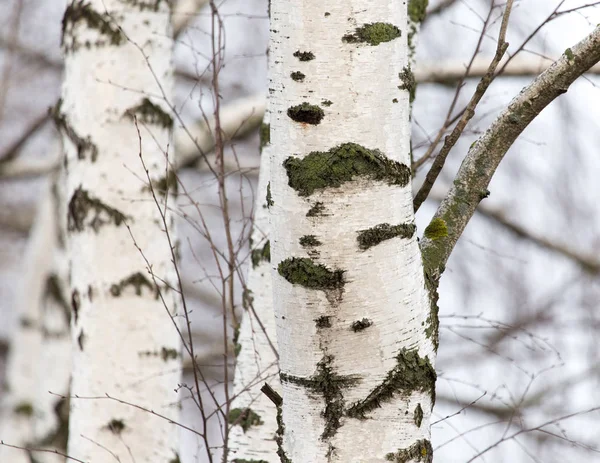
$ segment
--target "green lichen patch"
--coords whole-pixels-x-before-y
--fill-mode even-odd
[[[158,105],[154,103],[148,98],[143,98],[140,104],[126,110],[125,116],[131,119],[136,118],[146,124],[158,125],[164,128],[169,129],[173,126],[173,118]]]
[[[107,205],[98,199],[90,196],[88,192],[80,186],[74,192],[68,205],[68,222],[67,227],[69,231],[76,231],[80,232],[84,230],[85,226],[90,226],[96,233],[101,226],[112,223],[116,226],[120,226],[126,221],[127,217],[118,210]],[[86,218],[90,215],[92,216],[91,220],[85,224]]]
[[[259,130],[260,148],[261,151],[266,146],[270,143],[270,124],[262,123]]]
[[[433,463],[433,450],[430,441],[425,439],[419,440],[409,447],[405,449],[400,449],[396,452],[386,454],[386,461],[397,463],[409,463],[407,462],[429,463]]]
[[[324,441],[334,436],[341,425],[341,420],[344,414],[345,403],[343,394],[344,390],[358,383],[360,379],[359,377],[350,375],[344,376],[337,374],[334,369],[333,360],[333,356],[326,354],[318,364],[314,375],[308,378],[303,378],[282,373],[280,375],[282,381],[292,383],[306,388],[324,399],[325,407],[321,414],[325,421],[324,429],[321,437]]]
[[[99,46],[110,45],[117,46],[123,44],[126,40],[124,35],[120,28],[113,21],[108,13],[101,13],[93,9],[90,3],[84,0],[78,0],[70,3],[67,7],[63,16],[62,25],[62,32],[61,43],[67,51],[73,51],[84,45],[89,48],[92,45]],[[74,30],[77,25],[83,23],[90,29],[96,30],[102,38],[93,43],[87,40],[84,44],[76,42]],[[71,39],[71,43],[67,43],[67,36]]]
[[[380,22],[369,23],[355,29],[354,33],[344,35],[341,40],[347,43],[367,43],[372,46],[391,41],[401,36],[401,32],[399,28],[392,24]]]
[[[92,162],[96,162],[98,155],[98,148],[92,141],[90,136],[82,137],[73,127],[65,114],[61,112],[62,104],[62,98],[57,103],[50,111],[51,116],[58,130],[61,132],[74,144],[77,151],[77,158],[80,160],[86,159],[88,153]]]
[[[416,426],[419,427],[421,426],[423,418],[423,410],[420,403],[419,403],[415,409],[413,414],[413,418]]]
[[[142,296],[142,287],[146,287],[154,292],[158,297],[158,290],[155,286],[145,275],[140,272],[137,272],[121,280],[119,283],[111,285],[110,290],[111,294],[115,297],[121,296],[124,290],[128,286],[133,287],[137,296]]]
[[[295,71],[290,74],[291,79],[297,82],[303,82],[306,76],[305,74],[299,71]]]
[[[357,332],[362,331],[373,325],[372,321],[366,318],[362,318],[364,319],[354,321],[351,325],[351,327],[350,327],[352,331]]]
[[[306,215],[306,217],[315,217],[323,215],[323,213],[325,209],[324,203],[322,202],[317,201],[309,210]]]
[[[332,105],[334,103],[330,100],[322,100],[321,105],[324,106],[328,107]]]
[[[407,90],[409,94],[409,102],[411,103],[415,100],[417,83],[414,74],[409,64],[399,73],[399,77],[402,83],[398,88],[402,90]]]
[[[312,52],[308,51],[302,51],[302,52],[298,50],[299,51],[293,52],[293,56],[299,59],[299,61],[305,62],[308,61],[315,59],[315,55]]]
[[[291,283],[300,285],[310,289],[324,290],[337,289],[342,288],[345,283],[343,275],[345,271],[337,269],[332,271],[322,264],[316,264],[311,258],[288,258],[278,264],[278,273]]]
[[[304,247],[316,247],[322,245],[322,243],[317,239],[315,235],[303,235],[299,240],[299,244]]]
[[[440,218],[434,218],[430,223],[424,230],[424,236],[429,239],[434,240],[449,236],[448,235],[448,231],[446,221]]]
[[[408,7],[408,13],[410,20],[414,22],[414,23],[418,23],[422,22],[425,18],[428,4],[428,0],[409,0]]]
[[[267,240],[263,247],[259,247],[251,251],[251,259],[253,268],[256,268],[260,263],[264,261],[266,262],[270,262],[270,242],[271,241]]]
[[[331,321],[332,316],[321,316],[314,320],[317,328],[329,328],[332,326]]]
[[[573,63],[575,61],[575,57],[571,49],[569,48],[567,48],[564,53],[564,54],[569,62],[569,63]]]
[[[287,111],[287,115],[293,120],[300,123],[305,123],[313,125],[317,125],[321,122],[325,115],[323,110],[319,106],[310,104],[304,101],[302,104],[290,107]]]
[[[259,415],[249,408],[242,409],[240,408],[236,408],[229,411],[228,419],[228,423],[232,425],[237,425],[242,427],[245,434],[251,426],[256,426],[264,424],[264,423]]]
[[[383,223],[371,228],[359,231],[357,237],[358,245],[361,250],[365,250],[377,245],[384,241],[397,237],[406,238],[411,238],[414,234],[416,230],[416,224],[407,224],[391,225],[387,223]]]
[[[120,419],[113,419],[109,421],[109,422],[106,426],[107,429],[111,432],[116,435],[119,435],[125,430],[126,426],[124,420]]]
[[[33,405],[29,402],[28,402],[22,401],[24,402],[20,402],[14,406],[13,411],[14,414],[22,416],[29,417],[33,416],[34,410]]]
[[[380,151],[373,149],[369,149],[354,143],[344,143],[325,152],[315,151],[302,158],[292,157],[287,158],[283,164],[287,173],[289,186],[298,191],[300,196],[309,196],[319,189],[337,187],[358,177],[365,177],[385,182],[391,185],[406,186],[410,179],[410,168],[404,164],[389,159]]]
[[[428,357],[423,358],[419,356],[417,350],[410,350],[403,348],[397,356],[397,365],[390,371],[380,385],[370,392],[366,399],[355,403],[348,409],[347,414],[351,418],[366,419],[368,413],[375,409],[380,407],[383,402],[390,401],[397,394],[404,396],[408,396],[415,391],[425,392],[429,393],[433,404],[435,400],[435,389],[436,373],[429,360]]]
[[[271,192],[270,181],[267,186],[266,200],[267,206],[268,207],[270,207],[274,205],[274,201],[272,200],[272,196]]]

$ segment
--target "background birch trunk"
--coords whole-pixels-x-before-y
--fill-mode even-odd
[[[173,219],[167,210],[172,199],[167,190],[177,185],[166,155],[173,121],[166,109],[172,86],[172,46],[168,2],[124,2],[116,0],[97,0],[89,2],[72,2],[66,10],[63,21],[63,46],[66,56],[63,100],[56,110],[55,118],[63,134],[67,151],[68,251],[71,262],[71,295],[74,356],[68,455],[93,463],[115,459],[155,462],[176,461],[178,429],[166,419],[151,414],[148,409],[176,420],[178,408],[176,389],[180,376],[180,340],[175,320],[178,296],[172,266],[174,241]]]
[[[271,50],[274,54],[273,81],[270,86],[272,159],[269,202],[272,222],[272,247],[273,287],[283,393],[282,461],[376,462],[381,461],[432,461],[429,418],[434,400],[435,371],[433,366],[438,328],[431,316],[414,222],[410,177],[409,95],[411,86],[407,40],[407,6],[398,1],[382,0],[371,2],[367,9],[362,1],[330,2],[326,7],[318,0],[295,2],[271,1]]]
[[[228,422],[233,426],[230,436],[231,461],[247,460],[258,460],[271,463],[279,462],[276,440],[277,420],[277,409],[268,397],[261,392],[261,387],[266,383],[280,392],[279,372],[273,306],[270,264],[270,229],[266,195],[270,174],[270,137],[269,114],[267,111],[261,130],[261,155],[260,172],[255,204],[253,228],[251,239],[251,259],[246,288],[243,299],[244,311],[236,346],[237,355],[234,382],[234,394]]]

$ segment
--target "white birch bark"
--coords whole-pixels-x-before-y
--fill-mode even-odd
[[[88,2],[74,2],[67,8],[63,22],[63,45],[66,56],[65,79],[62,104],[56,112],[56,119],[62,130],[67,151],[68,253],[70,260],[73,345],[74,353],[68,452],[70,456],[92,463],[114,460],[145,462],[177,461],[178,429],[166,420],[139,408],[101,397],[109,396],[177,420],[178,410],[176,387],[180,376],[180,339],[171,316],[176,315],[176,293],[168,287],[178,288],[172,271],[173,217],[167,212],[167,201],[174,199],[165,192],[174,181],[165,155],[172,127],[165,100],[170,97],[172,82],[172,43],[168,1],[149,1],[96,0]],[[164,224],[150,187],[166,218]],[[168,243],[165,227],[172,238]]]
[[[44,292],[41,304],[42,349],[40,354],[39,363],[33,436],[36,447],[57,450],[62,454],[66,454],[69,416],[69,402],[68,398],[71,373],[72,353],[70,331],[70,307],[67,301],[68,275],[68,263],[65,251],[66,211],[64,204],[64,172],[53,175],[51,187],[47,195],[51,203],[52,212],[46,228],[48,239],[48,249],[53,253],[51,265],[46,276]],[[37,452],[35,456],[37,463],[61,463],[65,461],[65,457],[56,453],[44,452]]]
[[[40,304],[44,290],[46,277],[50,269],[52,256],[52,232],[48,230],[54,223],[52,201],[48,191],[43,193],[30,234],[26,252],[23,258],[23,273],[17,306],[18,316],[18,323],[11,342],[6,372],[6,384],[3,396],[0,439],[11,445],[26,447],[33,445],[34,417],[40,412],[38,390],[37,385],[39,360],[42,350],[42,320]],[[8,461],[16,463],[29,463],[30,457],[26,451],[0,446],[0,461]]]
[[[277,452],[276,434],[277,426],[277,410],[273,402],[261,391],[261,387],[266,383],[277,391],[281,390],[276,348],[275,318],[274,320],[270,265],[269,216],[267,206],[266,192],[270,176],[269,114],[267,111],[261,130],[261,161],[251,240],[251,258],[246,291],[243,298],[244,310],[236,344],[237,355],[234,382],[234,398],[230,407],[229,423],[232,427],[229,436],[229,461],[250,460],[276,463],[280,461]]]
[[[272,68],[271,101],[271,201],[273,290],[283,392],[283,461],[334,462],[432,461],[429,426],[434,390],[435,323],[430,325],[430,307],[415,230],[410,180],[409,90],[399,76],[408,66],[407,5],[393,0],[328,2],[327,6],[317,0],[298,2],[271,0],[271,47],[276,65]]]

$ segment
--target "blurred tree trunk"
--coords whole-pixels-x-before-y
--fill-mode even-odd
[[[434,357],[437,344],[437,315],[426,288],[415,227],[411,189],[409,99],[414,88],[407,43],[407,3],[387,0],[329,2],[326,7],[319,1],[292,2],[271,0],[271,51],[274,55],[270,89],[272,162],[268,201],[272,226],[271,249],[275,311],[283,393],[283,419],[278,432],[282,437],[281,460],[345,462],[371,461],[431,462],[430,419],[435,393]]]
[[[173,197],[167,192],[177,184],[166,155],[173,122],[165,103],[171,97],[172,79],[170,9],[168,2],[96,0],[88,2],[74,1],[68,6],[63,19],[63,46],[66,57],[63,96],[55,115],[66,145],[68,221],[67,248],[71,264],[70,277],[74,358],[68,452],[70,456],[92,462],[108,461],[112,458],[161,463],[176,460],[179,430],[166,419],[151,415],[150,410],[177,420],[178,410],[176,389],[181,369],[180,338],[171,317],[176,315],[178,297],[172,263],[174,245],[173,218],[168,209]],[[107,399],[106,394],[123,402]]]

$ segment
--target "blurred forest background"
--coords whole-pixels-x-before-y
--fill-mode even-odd
[[[553,462],[600,461],[600,346],[598,342],[600,287],[600,181],[600,127],[600,77],[590,72],[536,119],[511,149],[491,183],[490,194],[466,230],[449,263],[440,287],[441,335],[437,366],[439,377],[432,438],[436,461],[454,463],[474,461]],[[63,64],[60,50],[61,20],[67,2],[42,0],[0,0],[0,378],[5,375],[10,348],[25,306],[41,296],[31,289],[48,249],[43,245],[30,252],[32,229],[61,151],[59,137],[48,112],[60,96]],[[225,27],[225,63],[220,76],[221,100],[225,108],[254,107],[241,121],[250,127],[239,131],[226,148],[231,211],[241,262],[248,263],[247,240],[251,222],[259,160],[258,124],[248,115],[260,115],[267,92],[266,54],[268,38],[267,0],[223,0],[218,3]],[[488,64],[495,50],[500,8],[492,9],[485,32],[481,35],[492,3],[488,0],[432,0],[418,39],[417,76],[420,80],[412,115],[414,160],[423,155],[447,119],[448,110],[456,94],[460,76],[482,39],[475,62]],[[496,78],[464,135],[452,151],[437,185],[417,216],[420,231],[436,209],[436,200],[445,193],[468,148],[512,97],[534,78],[531,69],[541,68],[583,37],[600,21],[600,10],[593,1],[523,0],[515,2],[507,35],[509,55],[517,53],[512,68],[523,74]],[[215,177],[184,140],[178,145],[188,154],[178,174],[189,195],[179,195],[178,208],[184,288],[192,308],[195,350],[211,386],[223,383],[223,333],[214,248],[226,249]],[[210,27],[205,2],[181,0],[173,20],[182,26],[175,43],[176,107],[190,133],[199,134],[213,110],[212,89],[206,71],[209,60]],[[182,431],[182,463],[205,461],[204,443],[190,432]],[[182,391],[183,423],[199,430],[203,425],[197,410]],[[453,116],[467,103],[479,79],[467,78],[461,86]],[[221,432],[216,417],[207,423],[215,443]],[[175,142],[187,138],[181,124],[175,124]],[[428,167],[425,162],[416,174],[415,192]],[[39,359],[34,354],[28,367],[34,376]]]

